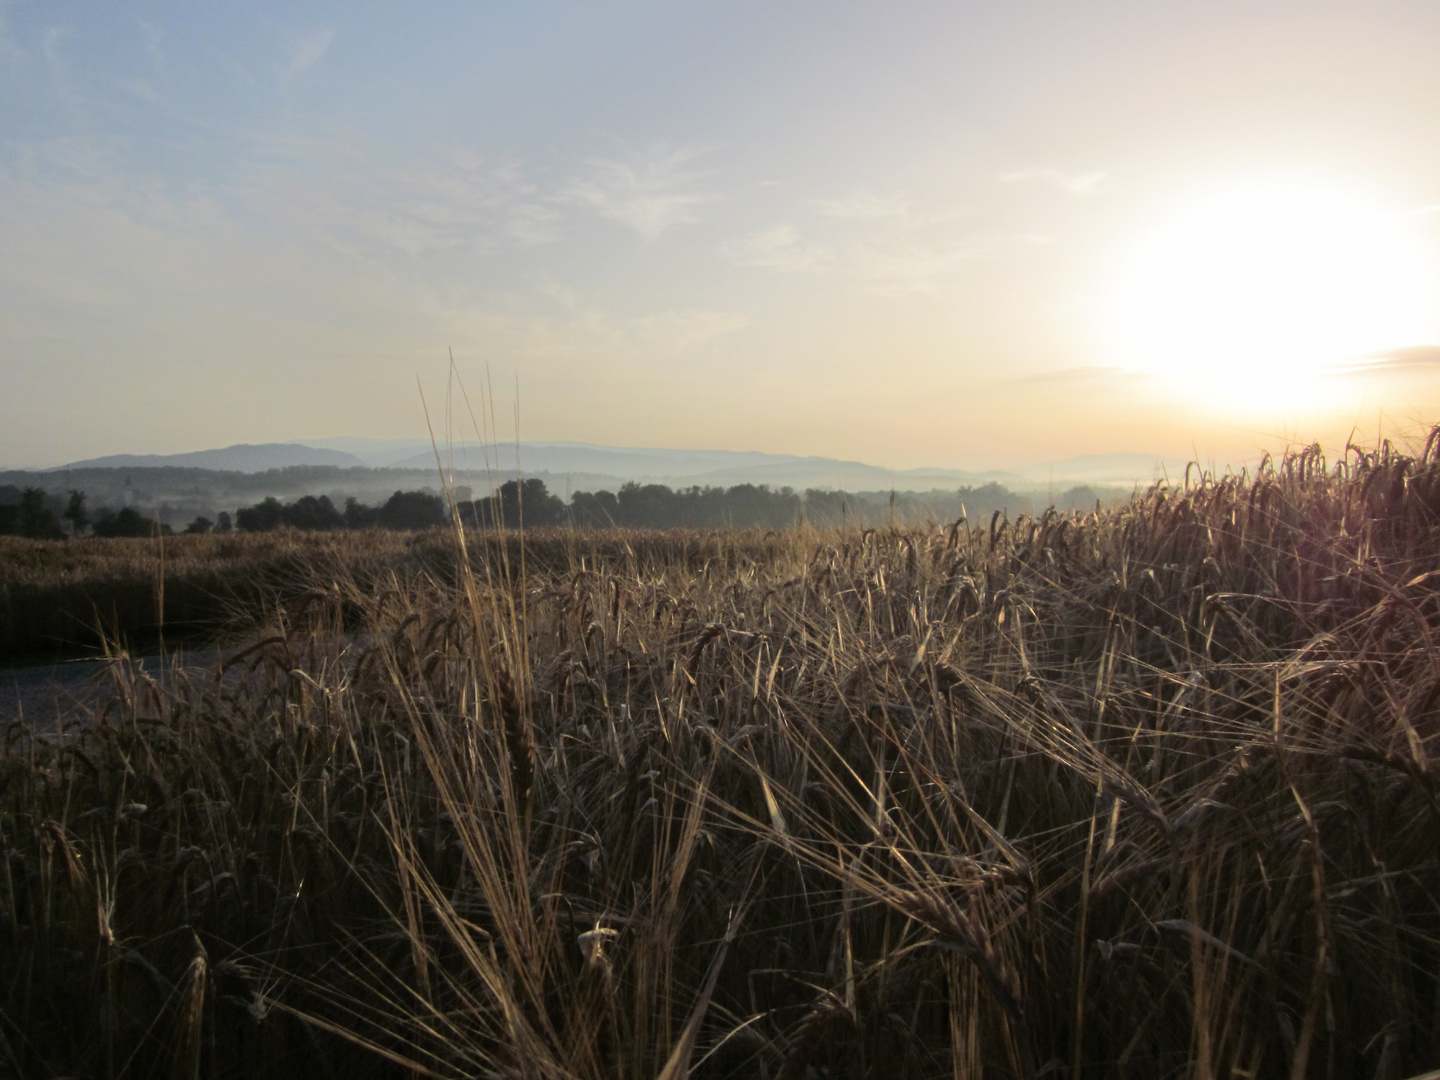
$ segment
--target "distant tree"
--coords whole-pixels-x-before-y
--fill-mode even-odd
[[[185,534],[198,535],[202,535],[211,532],[214,524],[207,518],[203,516],[197,516],[184,530]]]
[[[619,506],[615,495],[611,491],[602,490],[595,492],[576,492],[571,495],[570,515],[574,525],[583,528],[608,528],[618,524]]]
[[[1102,500],[1102,496],[1093,488],[1087,485],[1073,487],[1065,492],[1055,503],[1056,509],[1064,511],[1093,511]]]
[[[84,492],[72,489],[69,493],[68,501],[62,517],[71,523],[74,536],[81,536],[89,524],[89,517],[86,507],[86,496]]]
[[[804,506],[806,521],[810,524],[822,527],[833,527],[847,524],[852,512],[850,501],[844,492],[807,489],[804,498]]]
[[[543,480],[533,478],[522,481],[511,480],[503,483],[495,495],[460,506],[462,521],[471,526],[492,526],[498,524],[514,529],[523,525],[532,528],[563,524],[566,519],[564,502],[549,493]]]
[[[727,520],[723,523],[736,527],[766,527],[779,529],[794,525],[798,519],[801,499],[788,487],[774,492],[766,485],[743,484],[732,487],[725,492],[724,506]]]
[[[347,497],[342,517],[345,528],[360,528],[373,527],[379,524],[379,510],[375,508],[359,502],[356,497]]]
[[[775,491],[764,485],[743,484],[728,488],[694,486],[677,491],[660,484],[643,485],[633,482],[624,484],[616,495],[606,491],[574,493],[568,514],[577,527],[600,528],[612,526],[647,528],[702,527],[754,527],[789,528],[801,520],[802,497],[788,487]],[[811,492],[812,497],[827,493]],[[530,516],[527,501],[526,520]]]
[[[118,511],[103,509],[96,516],[93,527],[93,532],[96,537],[114,538],[121,537],[151,537],[164,534],[168,530],[155,520],[148,518],[132,507],[123,507]]]
[[[283,507],[276,497],[270,496],[253,506],[236,510],[235,526],[242,531],[259,532],[273,531],[283,523]]]
[[[447,517],[444,501],[437,495],[423,491],[397,492],[379,509],[378,522],[383,527],[394,530],[418,530],[445,524]]]
[[[229,513],[225,511],[220,511],[217,516],[216,523],[213,530],[218,533],[223,533],[231,531],[233,527],[232,519]]]
[[[46,494],[43,489],[30,487],[24,490],[20,503],[16,530],[19,535],[35,539],[62,539],[65,535],[60,523],[60,519],[50,507],[46,505]]]
[[[979,487],[960,487],[956,493],[973,521],[977,515],[990,514],[997,510],[1007,510],[1014,511],[1021,507],[1026,501],[999,482],[993,481]]]
[[[307,495],[284,507],[281,515],[282,523],[295,528],[310,531],[326,531],[342,527],[344,523],[344,517],[334,506],[329,497],[324,495],[317,497]]]
[[[0,485],[0,535],[14,535],[18,532],[19,522],[20,502],[22,495],[21,489],[12,485]]]
[[[679,502],[674,491],[665,485],[655,484],[642,485],[634,481],[624,484],[616,495],[618,507],[618,523],[628,527],[665,528],[680,524]]]
[[[534,477],[515,485],[517,511],[527,527],[544,527],[561,525],[566,521],[565,506],[561,499],[549,493],[543,480]],[[517,482],[510,481],[501,487],[501,499],[506,499],[506,488]]]

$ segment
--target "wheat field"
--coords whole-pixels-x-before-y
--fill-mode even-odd
[[[216,668],[147,675],[117,653],[106,703],[47,737],[12,724],[0,768],[0,1076],[687,1078],[692,1077],[1409,1077],[1440,1066],[1440,810],[1431,760],[1440,720],[1440,437],[1418,451],[1352,449],[1333,464],[1312,447],[1238,477],[1190,473],[1115,510],[860,531],[432,533],[388,554],[316,549],[297,559]]]

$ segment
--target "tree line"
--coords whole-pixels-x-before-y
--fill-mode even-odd
[[[921,493],[883,493],[859,495],[813,489],[803,492],[752,484],[674,489],[660,484],[627,483],[615,491],[574,492],[568,503],[551,493],[542,479],[506,480],[492,496],[456,502],[453,513],[468,527],[532,527],[570,526],[584,528],[788,528],[804,523],[821,526],[875,525],[897,520],[949,520],[965,515],[1031,511],[1030,500],[994,482],[979,487]],[[351,496],[340,507],[327,495],[306,495],[286,503],[272,496],[229,513],[197,517],[182,530],[191,534],[228,531],[265,532],[284,527],[308,531],[374,528],[417,530],[448,524],[452,511],[446,500],[430,490],[397,491],[380,505],[368,505]],[[0,487],[0,534],[52,539],[73,536],[140,537],[172,534],[173,528],[131,507],[88,510],[83,490],[53,496],[38,488]],[[1092,507],[1098,493],[1076,487],[1056,501],[1064,510]]]
[[[131,507],[101,507],[91,514],[85,492],[73,489],[64,495],[55,495],[33,486],[22,490],[0,485],[0,536],[11,535],[35,539],[64,539],[68,536],[123,537],[149,537],[173,534],[173,529]],[[62,522],[70,525],[68,534]],[[228,524],[229,515],[221,514]]]
[[[446,523],[450,517],[445,503],[438,495],[424,491],[396,492],[381,506],[368,506],[351,497],[339,510],[328,496],[305,496],[287,504],[271,496],[232,515],[223,510],[213,519],[197,516],[182,531],[187,534],[239,531],[264,532],[284,526],[309,531],[349,528],[381,527],[396,530],[416,530]],[[59,497],[34,486],[21,490],[8,487],[0,488],[0,535],[13,535],[37,539],[62,539],[67,536],[124,537],[150,537],[175,534],[174,528],[132,507],[103,507],[90,514],[85,493],[77,490]],[[68,535],[62,521],[70,523]]]
[[[764,527],[782,529],[801,521],[803,499],[787,487],[774,492],[764,485],[741,485],[727,489],[697,487],[676,491],[662,485],[625,484],[619,491],[575,492],[568,505],[549,491],[543,479],[505,481],[492,496],[456,502],[454,510],[462,523],[469,527],[531,528],[573,525],[584,528]],[[306,496],[287,504],[271,498],[236,512],[234,527],[246,531],[266,531],[283,526],[308,530],[377,527],[393,529],[423,529],[451,521],[449,505],[436,493],[417,491],[395,493],[383,506],[369,507],[349,498],[341,510],[326,496]]]
[[[543,480],[506,481],[493,496],[460,505],[461,520],[470,525],[498,525],[508,528],[565,525],[592,528],[762,527],[779,529],[793,526],[801,520],[803,505],[802,497],[788,487],[773,491],[764,485],[743,484],[728,488],[698,486],[677,490],[658,484],[626,483],[617,491],[574,492],[568,504],[548,491]]]
[[[969,513],[988,515],[997,510],[1030,511],[1030,500],[994,482],[979,487],[929,493],[872,493],[866,496],[814,489],[799,493],[788,487],[742,484],[726,488],[694,486],[677,490],[661,484],[626,483],[616,491],[574,492],[568,503],[549,491],[543,479],[506,480],[492,496],[456,502],[454,512],[466,527],[538,528],[542,527],[617,528],[787,528],[806,523],[821,526],[875,525],[894,520],[951,520]],[[259,531],[285,526],[311,530],[368,527],[420,529],[451,521],[447,502],[430,492],[398,492],[382,507],[367,507],[349,498],[342,511],[326,497],[307,496],[285,505],[272,498],[238,512],[234,524],[242,530]],[[1094,505],[1096,493],[1077,487],[1064,496],[1069,508],[1087,508]]]
[[[73,490],[66,496],[50,496],[43,489],[28,487],[22,491],[12,487],[0,488],[0,535],[14,535],[37,539],[63,539],[66,534],[61,520],[70,521],[73,532],[78,535],[91,525],[90,517],[85,505],[86,499],[83,492]]]

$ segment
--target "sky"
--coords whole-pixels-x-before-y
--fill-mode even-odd
[[[1226,463],[1289,442],[1418,433],[1440,416],[1440,4],[1416,2],[855,2],[608,0],[583,3],[124,3],[0,1],[0,467],[46,466],[109,453],[170,453],[227,445],[337,436],[424,436],[427,418],[470,435],[455,376],[500,437],[645,446],[819,454],[893,467],[994,468],[1092,453],[1140,452]]]

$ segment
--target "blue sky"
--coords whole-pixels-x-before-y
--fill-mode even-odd
[[[1438,402],[1426,320],[1404,326],[1405,359],[1301,409],[1281,393],[1245,410],[1185,392],[1185,379],[1131,362],[1116,344],[1108,299],[1134,245],[1208,193],[1262,181],[1340,189],[1396,222],[1426,258],[1440,248],[1440,6],[1418,3],[638,3],[190,4],[0,3],[0,465],[48,464],[111,452],[166,452],[295,437],[423,434],[417,376],[433,400],[443,396],[449,349],[473,389],[492,379],[508,436],[517,389],[522,437],[822,454],[895,465],[991,466],[1089,452],[1240,455],[1277,435],[1313,436],[1386,417],[1415,427]]]

